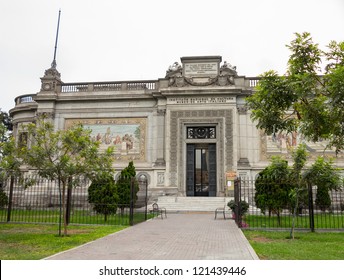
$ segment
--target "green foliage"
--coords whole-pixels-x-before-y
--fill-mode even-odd
[[[93,209],[98,213],[104,215],[104,220],[106,223],[108,215],[116,213],[117,209],[118,196],[117,191],[117,187],[114,178],[110,175],[100,178],[94,179],[88,189],[88,199],[89,203],[93,204]]]
[[[293,218],[295,218],[295,215],[301,213],[303,208],[308,207],[308,198],[307,187],[303,179],[303,175],[302,173],[306,163],[308,154],[306,150],[306,146],[304,144],[300,144],[293,152],[292,150],[293,165],[291,171],[290,181],[296,186],[290,191],[289,195],[292,213],[294,214]]]
[[[322,211],[326,211],[326,209],[330,208],[332,202],[330,197],[329,192],[326,188],[327,187],[319,186],[318,185],[316,196],[315,203]]]
[[[27,146],[22,148],[23,157],[26,164],[36,168],[40,176],[50,179],[60,179],[65,183],[72,176],[84,175],[90,177],[98,175],[111,170],[113,149],[109,148],[102,154],[99,150],[99,142],[92,141],[91,136],[91,131],[83,128],[80,124],[66,130],[55,130],[53,125],[50,121],[43,119],[39,119],[37,123],[28,124],[25,128],[29,133],[30,137]]]
[[[16,142],[13,136],[9,137],[7,141],[5,142],[0,143],[0,169],[2,169],[5,176],[10,174],[15,175],[18,177],[20,176],[20,166],[22,165],[23,161],[21,157],[21,150],[17,148]]]
[[[327,140],[330,147],[334,147],[338,153],[344,148],[344,131],[343,127],[344,119],[344,42],[338,42],[332,41],[328,46],[327,52],[320,50],[318,44],[314,43],[310,33],[295,34],[295,39],[287,46],[291,52],[286,75],[280,78],[275,71],[268,71],[262,75],[254,93],[246,99],[251,112],[251,118],[257,122],[257,127],[264,130],[268,134],[277,133],[281,131],[291,132],[296,131],[300,133],[308,140],[312,141]],[[321,68],[323,60],[325,61],[324,74]]]
[[[123,169],[117,183],[117,190],[119,199],[118,203],[120,208],[121,208],[122,214],[126,206],[127,208],[130,204],[131,193],[130,192],[131,182],[133,182],[134,186],[134,203],[137,199],[137,193],[139,190],[139,186],[135,176],[136,176],[135,165],[134,167],[133,161],[131,161],[126,168]]]
[[[249,203],[244,200],[241,200],[240,203],[240,208],[239,212],[241,216],[245,215],[248,212],[249,208]],[[230,200],[227,204],[227,205],[232,211],[234,214],[236,211],[236,209],[238,206],[235,202],[234,200]]]
[[[297,148],[297,149],[292,152],[293,164],[293,169],[292,169],[294,174],[297,178],[298,179],[300,178],[302,171],[307,161],[308,152],[306,151],[306,147],[304,144],[300,144]]]
[[[7,130],[4,124],[0,123],[0,143],[2,143],[6,141],[7,139],[6,133],[7,135]]]
[[[275,213],[279,217],[282,210],[288,207],[289,203],[289,194],[290,190],[294,187],[290,180],[290,176],[291,172],[288,166],[288,162],[278,156],[272,158],[272,160],[269,166],[259,173],[255,183],[255,190],[256,188],[255,199],[256,205],[264,214],[267,210],[269,214]]]
[[[7,131],[12,131],[13,129],[13,125],[12,120],[8,113],[6,112],[4,112],[0,110],[0,124],[1,124],[5,127]]]
[[[314,163],[311,167],[305,174],[305,178],[311,186],[317,186],[317,191],[315,203],[323,212],[331,206],[331,201],[329,191],[334,190],[339,190],[342,184],[342,180],[338,171],[340,171],[334,167],[332,160],[327,160],[323,157],[318,157]]]
[[[315,203],[320,209],[324,211],[330,208],[331,204],[331,199],[329,193],[332,190],[339,190],[343,183],[342,179],[337,169],[333,167],[332,160],[326,160],[322,157],[318,157],[312,166],[304,172],[304,170],[307,160],[307,153],[305,145],[300,145],[292,152],[293,164],[292,168],[288,168],[288,163],[280,157],[273,157],[269,166],[259,173],[255,186],[256,191],[255,196],[256,205],[264,214],[267,210],[270,217],[272,213],[277,214],[278,225],[281,224],[280,214],[283,209],[289,209],[293,215],[290,235],[294,240],[294,231],[297,214],[302,213],[302,209],[308,207],[308,190],[307,186],[316,186],[317,188]]]
[[[8,205],[8,198],[7,194],[6,194],[1,186],[0,187],[0,209],[2,209],[6,206]]]
[[[252,111],[251,115],[253,120],[257,121],[257,128],[264,129],[267,134],[271,134],[280,131],[286,131],[290,132],[295,130],[297,126],[296,119],[292,116],[286,117],[285,111],[288,111],[297,98],[290,85],[286,77],[281,77],[274,71],[268,71],[262,75],[256,89],[256,93],[246,98],[248,104]]]
[[[15,159],[16,153],[15,155],[14,145],[15,147],[15,142],[11,134],[13,127],[12,121],[8,114],[5,112],[0,111],[0,169],[7,170],[17,170],[17,169],[20,164]]]
[[[77,125],[65,130],[55,130],[51,121],[47,120],[43,117],[38,119],[36,123],[32,123],[22,127],[23,131],[27,131],[29,135],[27,145],[20,147],[16,147],[24,163],[36,170],[39,176],[52,180],[58,180],[62,195],[62,208],[65,212],[66,204],[65,191],[79,183],[81,177],[87,177],[92,179],[100,177],[109,172],[112,172],[113,152],[113,148],[109,148],[104,152],[100,154],[99,147],[99,143],[92,140],[91,135],[91,131],[83,128],[82,125]],[[67,220],[63,212],[64,220],[64,235],[67,235]]]
[[[294,219],[296,215],[300,215],[304,209],[307,209],[309,204],[308,198],[308,194],[307,189],[305,184],[303,184],[299,187],[296,187],[290,190],[289,194],[290,206],[290,210],[293,215]]]

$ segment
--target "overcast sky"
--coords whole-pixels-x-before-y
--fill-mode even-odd
[[[285,73],[289,50],[285,47],[294,37],[294,33],[307,31],[311,33],[315,42],[323,49],[331,40],[344,41],[344,0],[338,0],[234,0],[177,0],[171,1],[153,0],[2,0],[0,4],[0,71],[1,93],[0,110],[7,111],[14,107],[14,98],[20,95],[39,92],[40,86],[40,78],[49,67],[53,58],[58,12],[61,8],[61,19],[57,55],[57,67],[63,82],[86,82],[155,79],[163,78],[168,67],[183,56],[220,55],[222,59],[237,67],[238,74],[249,77],[257,76],[270,69],[276,70],[281,74]]]

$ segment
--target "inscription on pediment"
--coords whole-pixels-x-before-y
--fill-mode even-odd
[[[217,61],[212,63],[185,63],[184,66],[184,76],[187,77],[213,77],[218,75],[218,65]]]
[[[216,104],[231,103],[235,103],[236,101],[234,97],[174,97],[172,98],[168,98],[167,100],[167,104],[172,105],[176,104],[180,105],[197,104]]]

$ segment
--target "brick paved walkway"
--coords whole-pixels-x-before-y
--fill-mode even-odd
[[[242,232],[238,229],[233,220],[224,220],[221,218],[214,220],[214,214],[169,214],[167,219],[156,218],[134,226],[84,245],[55,255],[45,259],[74,260],[141,260],[206,260],[224,260],[228,259],[237,260],[247,260],[258,259],[256,254],[246,239]]]

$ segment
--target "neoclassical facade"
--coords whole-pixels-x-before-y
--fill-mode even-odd
[[[148,179],[150,193],[154,196],[164,195],[187,196],[225,196],[227,191],[232,188],[231,179],[236,176],[254,176],[266,166],[271,155],[282,154],[288,157],[292,147],[304,141],[300,135],[294,134],[289,135],[283,134],[268,136],[258,130],[252,120],[245,104],[245,97],[253,93],[258,79],[238,75],[235,67],[222,60],[222,56],[204,56],[200,57],[182,57],[180,63],[176,62],[167,69],[165,77],[155,80],[81,83],[63,83],[60,74],[54,66],[47,70],[41,80],[41,88],[38,93],[19,96],[15,99],[15,107],[10,111],[14,124],[14,134],[20,137],[21,132],[21,124],[34,121],[37,116],[44,114],[52,119],[57,129],[65,129],[77,122],[92,130],[92,137],[101,142],[101,147],[115,146],[115,169],[118,173],[133,159],[139,177],[143,173]],[[309,149],[314,155],[323,153],[325,144],[307,143]]]

